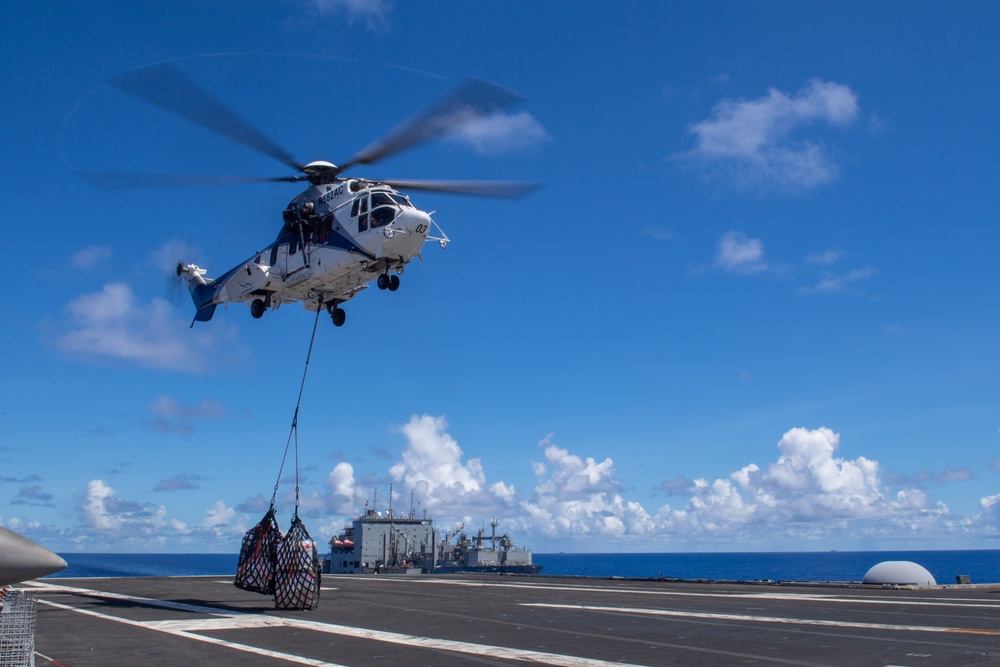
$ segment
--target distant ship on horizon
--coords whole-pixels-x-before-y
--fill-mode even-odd
[[[391,507],[387,515],[369,508],[330,540],[330,554],[324,563],[324,572],[332,574],[377,573],[458,573],[537,574],[543,566],[532,563],[532,550],[515,545],[508,534],[496,535],[499,520],[494,518],[490,523],[491,533],[487,536],[483,528],[470,538],[464,531],[464,526],[441,535],[430,518],[416,518],[412,511],[406,516],[394,516]]]

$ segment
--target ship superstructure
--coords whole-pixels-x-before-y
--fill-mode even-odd
[[[324,571],[334,574],[393,572],[416,573],[480,572],[534,574],[541,570],[541,566],[532,563],[532,551],[516,545],[507,534],[497,535],[496,530],[499,523],[495,518],[491,522],[491,533],[487,536],[483,528],[470,538],[461,527],[453,532],[439,533],[430,518],[417,518],[412,511],[407,515],[394,515],[391,509],[385,514],[369,508],[329,542],[331,549]]]

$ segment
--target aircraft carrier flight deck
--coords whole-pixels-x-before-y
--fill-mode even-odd
[[[234,588],[231,577],[41,579],[19,586],[37,593],[36,665],[75,667],[90,665],[237,665],[241,667],[406,665],[442,667],[477,664],[588,667],[682,665],[1000,665],[1000,584],[894,589],[845,586],[589,579],[471,574],[438,576],[323,576],[320,606],[312,611],[276,611],[270,598]]]

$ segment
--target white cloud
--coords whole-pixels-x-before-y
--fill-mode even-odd
[[[327,483],[331,495],[329,506],[329,511],[336,514],[349,516],[356,512],[359,499],[364,496],[364,491],[358,487],[354,474],[353,466],[345,461],[337,464],[328,476]]]
[[[522,152],[551,140],[543,126],[529,112],[520,112],[515,114],[495,113],[482,116],[463,123],[455,130],[449,133],[448,137],[455,141],[469,145],[477,152],[484,155],[492,155]]]
[[[982,514],[978,517],[981,522],[990,529],[993,534],[1000,532],[1000,494],[987,496],[980,499],[980,505],[982,509]]]
[[[463,453],[457,442],[445,430],[447,423],[443,417],[432,417],[426,414],[419,417],[414,415],[409,422],[401,428],[410,446],[403,452],[402,460],[390,469],[390,475],[410,487],[423,481],[432,491],[441,488],[450,488],[459,493],[475,493],[483,488],[485,477],[479,458],[462,463]]]
[[[115,489],[98,479],[89,481],[82,511],[85,526],[98,531],[138,537],[156,534],[166,526],[165,516],[166,512],[165,507],[147,503],[141,503],[123,500],[117,497]]]
[[[654,527],[650,516],[638,503],[626,501],[621,494],[621,485],[614,475],[612,458],[605,458],[601,463],[590,457],[585,459],[553,444],[549,437],[539,444],[544,450],[546,465],[535,467],[540,477],[531,497],[519,503],[520,509],[529,519],[519,521],[530,533],[561,537],[644,535],[648,534]]]
[[[433,417],[426,415],[414,416],[401,429],[408,442],[400,461],[390,468],[389,474],[399,486],[396,491],[402,493],[414,490],[414,497],[431,515],[445,519],[455,519],[470,513],[491,512],[502,498],[487,487],[486,478],[480,458],[465,460],[463,451],[455,440],[445,431],[447,423],[444,417]]]
[[[245,532],[244,527],[240,526],[233,527],[232,523],[237,516],[236,510],[228,506],[221,500],[217,500],[214,505],[206,510],[204,518],[201,525],[202,529],[214,533],[216,537],[223,538],[229,536],[235,537]]]
[[[376,31],[385,31],[388,27],[388,16],[392,10],[392,3],[388,0],[307,0],[306,5],[321,17],[345,17],[350,25],[361,21],[370,29]]]
[[[814,429],[794,428],[785,433],[778,445],[781,454],[777,461],[763,468],[751,463],[731,474],[728,479],[698,480],[691,498],[683,509],[663,508],[657,517],[665,534],[704,542],[740,540],[745,544],[774,544],[781,541],[799,548],[811,541],[844,540],[851,544],[860,536],[893,539],[954,533],[958,523],[943,504],[934,502],[920,489],[903,489],[891,497],[881,479],[878,462],[862,457],[848,459],[836,457],[840,436],[828,428]]]
[[[878,271],[873,267],[865,267],[840,274],[828,274],[821,277],[815,285],[798,289],[799,293],[804,295],[821,294],[835,294],[845,292],[857,284],[868,280],[878,275]]]
[[[108,260],[112,257],[112,249],[108,246],[100,246],[92,245],[85,247],[74,253],[70,260],[71,266],[84,269],[92,268]]]
[[[812,79],[795,94],[789,95],[772,87],[764,97],[751,100],[723,100],[715,106],[711,117],[688,128],[696,137],[696,148],[681,156],[704,167],[711,176],[730,178],[733,185],[741,189],[757,189],[800,190],[812,188],[834,180],[838,175],[838,167],[820,137],[802,138],[796,134],[805,128],[819,124],[840,127],[849,126],[857,120],[859,111],[857,95],[846,85]]]
[[[144,367],[195,373],[204,372],[214,365],[213,360],[223,348],[239,353],[243,350],[223,323],[215,323],[192,330],[170,305],[162,299],[154,299],[144,304],[140,303],[130,288],[124,283],[109,283],[98,292],[81,295],[66,305],[65,332],[57,337],[56,345],[66,353],[88,359],[124,361]]]
[[[718,269],[737,274],[753,274],[767,271],[768,267],[764,259],[764,250],[763,243],[760,239],[748,238],[743,232],[730,231],[720,239],[713,265]]]

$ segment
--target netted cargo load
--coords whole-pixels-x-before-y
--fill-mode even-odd
[[[278,552],[282,537],[272,506],[259,523],[247,532],[243,539],[234,586],[249,591],[269,595],[275,594],[275,574],[278,558]]]
[[[21,590],[5,589],[0,592],[0,667],[34,667],[35,632],[37,598],[35,593]]]
[[[321,567],[317,547],[300,519],[296,515],[289,530],[283,539],[278,551],[274,590],[275,609],[311,610],[318,608],[321,579]]]

